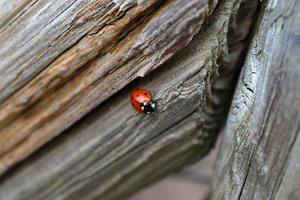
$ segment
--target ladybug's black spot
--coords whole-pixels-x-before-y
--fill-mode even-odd
[[[145,93],[143,94],[147,96],[148,94],[149,93]]]

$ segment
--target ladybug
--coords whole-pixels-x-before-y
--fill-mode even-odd
[[[141,89],[135,89],[131,92],[131,96],[130,98],[132,106],[139,112],[149,114],[153,112],[154,112],[155,107],[155,103],[153,101],[151,92],[147,91],[149,90]]]

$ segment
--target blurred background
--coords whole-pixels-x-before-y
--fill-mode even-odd
[[[218,142],[214,148],[205,158],[198,162],[176,173],[171,175],[157,183],[154,184],[142,190],[128,200],[187,200],[210,200],[210,192],[212,184],[213,173],[214,163],[217,155],[218,147],[220,142]]]

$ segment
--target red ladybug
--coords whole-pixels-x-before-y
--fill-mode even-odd
[[[153,101],[151,93],[147,90],[143,89],[134,89],[131,93],[131,98],[130,98],[132,106],[139,112],[149,114],[153,112],[154,112],[155,107],[155,103]]]

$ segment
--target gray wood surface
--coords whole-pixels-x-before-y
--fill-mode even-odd
[[[14,1],[6,1],[4,8],[10,8],[8,16],[2,23],[0,30],[0,103],[0,156],[0,174],[2,174],[19,161],[24,159],[39,148],[52,139],[122,88],[138,77],[142,77],[151,72],[188,44],[201,27],[208,16],[213,10],[216,1],[196,0],[178,0],[172,1],[150,0],[144,1],[137,5],[135,1],[116,1],[117,4],[110,0],[82,1],[67,0],[57,1],[45,0],[41,1],[24,1],[22,5]],[[19,5],[16,7],[11,5],[15,3]]]
[[[240,200],[263,200],[267,199],[278,200],[300,200],[300,194],[300,86],[300,1],[296,0],[282,1],[270,0],[264,2],[254,37],[240,78],[226,126],[223,140],[217,160],[213,199]]]
[[[139,57],[139,51],[132,47],[131,38],[124,41],[124,47],[119,49],[121,57],[117,59],[124,58],[124,54],[133,56],[134,63],[123,63],[122,67],[117,70],[118,75],[111,76],[115,71],[109,73],[108,82],[95,82],[77,96],[83,101],[76,101],[62,113],[63,117],[55,117],[56,123],[47,122],[42,129],[30,138],[39,142],[47,135],[45,126],[56,129],[57,123],[63,124],[81,109],[86,112],[106,99],[100,106],[73,126],[32,156],[10,171],[0,181],[0,199],[76,199],[80,198],[89,199],[123,199],[137,190],[188,163],[200,158],[208,152],[214,143],[218,132],[224,119],[233,88],[233,79],[243,57],[243,53],[247,45],[247,39],[256,3],[251,3],[244,1],[242,5],[248,5],[251,9],[243,9],[239,0],[224,0],[219,2],[216,9],[188,47],[181,51],[165,64],[149,74],[148,71],[158,65],[190,41],[193,35],[197,33],[204,20],[201,16],[203,12],[208,13],[213,4],[203,4],[198,1],[189,1],[180,0],[164,5],[145,26],[147,31],[137,28],[131,34],[140,36],[138,41],[150,41],[154,37],[154,46],[149,45],[144,52],[150,51],[150,57],[144,58]],[[130,90],[135,87],[144,87],[149,89],[153,92],[158,109],[154,115],[143,115],[135,112],[129,102]],[[169,15],[173,8],[177,11],[185,8],[190,11],[181,13],[188,18],[169,30],[156,32],[158,24],[163,27],[168,24],[160,24],[161,15],[176,21],[176,15]],[[87,66],[87,70],[78,75],[73,79],[84,80],[77,77],[93,77],[89,70],[93,65],[97,70],[102,62],[118,62],[112,58],[101,58],[98,64],[94,66],[93,62]],[[72,83],[68,82],[59,93],[53,93],[53,99],[60,101],[60,97],[72,89]],[[146,77],[135,81],[110,98],[107,98],[126,84],[139,75],[143,76],[147,73]],[[246,11],[246,22],[239,18],[239,9]],[[73,84],[78,87],[80,84],[75,80]],[[239,31],[238,27],[243,27],[244,32]],[[195,6],[195,14],[190,13]],[[156,48],[163,49],[156,53]],[[162,41],[170,39],[166,44]],[[163,15],[164,11],[169,14]],[[153,36],[159,34],[158,38]]]

